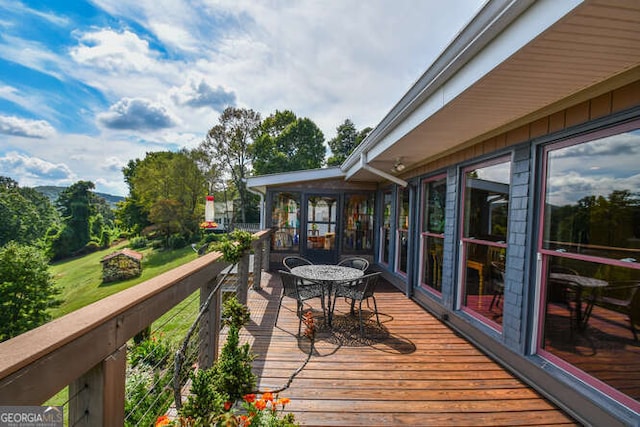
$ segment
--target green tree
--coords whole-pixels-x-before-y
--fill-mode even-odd
[[[59,216],[47,197],[31,188],[19,187],[18,183],[9,177],[0,177],[0,246],[12,241],[28,244],[39,244],[43,242],[48,229],[59,222]]]
[[[243,223],[247,222],[247,215],[248,207],[253,201],[252,195],[248,192],[245,181],[249,173],[250,165],[249,149],[258,134],[260,123],[260,114],[250,109],[227,107],[220,116],[217,124],[210,129],[200,147],[201,151],[207,154],[211,165],[219,165],[221,172],[230,175],[239,195],[240,203],[240,219]]]
[[[203,166],[202,153],[197,150],[182,150],[178,152],[159,152],[147,153],[144,159],[132,161],[123,170],[125,179],[129,186],[130,194],[119,206],[118,215],[120,222],[134,232],[138,232],[151,223],[155,223],[154,219],[162,217],[157,211],[152,219],[151,212],[158,203],[165,204],[169,199],[181,207],[173,210],[177,216],[173,218],[171,229],[178,229],[186,235],[196,233],[204,208],[204,197],[206,193],[207,183],[206,173]],[[163,221],[163,227],[166,232],[167,223]]]
[[[297,118],[293,112],[287,110],[283,111],[277,111],[262,122],[259,134],[251,148],[254,175],[257,175],[318,168],[322,167],[326,151],[324,144],[324,135],[314,122],[307,118]]]
[[[332,156],[328,160],[328,165],[335,166],[342,164],[353,151],[366,137],[373,128],[368,127],[358,132],[350,119],[346,119],[343,124],[340,125],[336,128],[337,132],[337,136],[330,140],[328,144],[332,152]]]
[[[59,292],[54,285],[53,279],[48,270],[48,260],[41,251],[34,247],[19,244],[15,242],[11,242],[0,249],[0,341],[6,340],[41,325],[50,319],[47,310],[59,303],[55,297]]]
[[[183,218],[184,206],[177,201],[172,199],[161,199],[154,203],[150,210],[149,219],[158,226],[165,238],[165,246],[168,246],[169,237],[174,233],[181,233],[184,231],[180,218]]]
[[[73,240],[70,245],[71,252],[83,248],[91,239],[90,221],[92,215],[95,211],[91,203],[93,194],[92,191],[96,186],[91,181],[78,181],[61,192],[56,203],[64,220],[65,228],[68,228],[71,233]]]

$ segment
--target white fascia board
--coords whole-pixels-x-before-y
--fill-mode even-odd
[[[339,167],[329,167],[331,168],[312,169],[308,170],[296,171],[264,175],[246,178],[247,188],[257,189],[259,191],[269,186],[308,181],[338,178],[344,178],[345,175]]]
[[[372,131],[371,138],[367,138],[341,166],[349,178],[361,168],[358,160],[363,152],[367,152],[367,158],[372,160],[420,124],[435,114],[449,102],[454,99],[535,38],[584,1],[580,0],[539,0],[532,3],[525,11],[514,17],[507,27],[501,21],[499,31],[492,28],[502,15],[493,16],[491,21],[486,23],[481,31],[477,30],[472,39],[478,40],[494,31],[499,33],[487,44],[482,46],[474,56],[449,78],[442,82],[437,81],[446,69],[455,68],[455,61],[467,60],[468,52],[463,57],[464,49],[453,44],[440,56],[445,58],[448,50],[454,47],[460,51],[448,55],[454,58],[451,63],[443,66],[443,70],[428,82],[419,81],[415,84],[425,85],[414,98],[405,101],[406,105],[402,109],[398,104],[383,120],[378,126],[387,121],[386,128],[378,132]],[[423,101],[418,100],[427,91],[431,91]],[[526,5],[532,2],[518,1]],[[476,17],[467,27],[472,26]],[[429,69],[424,75],[429,75]],[[460,33],[464,35],[466,29]],[[439,87],[432,86],[439,83]]]

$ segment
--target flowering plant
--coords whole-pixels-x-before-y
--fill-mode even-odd
[[[293,414],[289,413],[280,417],[280,413],[291,400],[287,398],[280,398],[276,395],[270,392],[265,392],[259,399],[256,394],[247,394],[243,396],[241,405],[243,410],[240,415],[231,410],[221,416],[222,425],[231,425],[241,427],[246,427],[250,426],[259,427],[283,427],[296,426]]]
[[[299,425],[295,422],[294,415],[290,413],[281,415],[284,410],[286,405],[291,402],[289,398],[279,398],[278,395],[270,392],[266,392],[259,398],[253,393],[244,395],[241,402],[241,410],[234,408],[233,402],[227,401],[224,405],[224,412],[216,417],[210,419],[208,424],[206,420],[198,420],[191,418],[185,418],[181,417],[173,422],[165,415],[158,418],[154,427],[179,426],[206,426],[245,427],[295,427]]]

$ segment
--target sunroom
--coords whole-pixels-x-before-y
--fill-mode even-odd
[[[640,411],[640,193],[640,6],[636,1],[509,2],[489,1],[391,110],[341,167],[249,178],[248,186],[264,195],[265,226],[277,228],[271,244],[271,264],[276,265],[285,254],[296,253],[325,264],[353,254],[367,256],[389,281],[561,406],[596,425],[637,424]]]

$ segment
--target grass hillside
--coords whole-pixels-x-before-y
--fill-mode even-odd
[[[138,250],[143,254],[142,267],[143,271],[140,277],[128,280],[102,284],[102,268],[101,259],[106,255],[125,247],[128,243],[123,243],[117,246],[81,257],[63,261],[53,264],[50,268],[57,286],[61,291],[59,298],[63,300],[62,305],[51,311],[52,317],[57,318],[108,296],[135,285],[197,258],[197,254],[189,247],[176,250],[160,250],[149,248]]]

